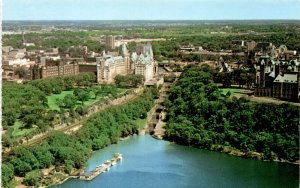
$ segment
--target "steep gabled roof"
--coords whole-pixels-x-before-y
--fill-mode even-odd
[[[282,75],[280,74],[275,78],[274,82],[279,83],[297,83],[297,75],[295,74],[286,74]]]

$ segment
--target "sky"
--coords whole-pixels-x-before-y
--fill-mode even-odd
[[[3,20],[233,20],[266,19],[300,19],[300,0],[2,0],[3,14],[2,13]]]

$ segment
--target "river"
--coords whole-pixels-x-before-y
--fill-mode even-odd
[[[85,181],[74,179],[70,179],[61,185],[53,186],[56,188],[120,188],[147,188],[157,188],[199,188],[216,187],[235,188],[233,187],[250,188],[258,187],[267,188],[298,187],[299,183],[299,170],[298,165],[274,162],[267,162],[250,159],[246,159],[215,152],[188,147],[179,145],[165,141],[157,140],[148,135],[142,136],[133,136],[128,139],[95,152],[87,163],[86,170],[91,171],[98,165],[112,158],[114,153],[119,152],[123,154],[123,160],[113,167],[107,172],[98,176],[93,181]]]

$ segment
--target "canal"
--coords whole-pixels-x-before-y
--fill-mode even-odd
[[[256,187],[267,188],[298,187],[299,183],[298,177],[299,173],[299,169],[297,165],[273,162],[267,162],[249,159],[240,158],[221,153],[197,149],[179,145],[165,141],[157,140],[148,135],[142,136],[133,136],[128,139],[95,152],[87,163],[86,170],[90,171],[107,160],[112,158],[113,154],[119,152],[123,154],[123,160],[116,165],[110,168],[110,170],[100,175],[91,181],[83,181],[75,179],[70,179],[61,185],[53,186],[56,188],[96,188],[100,187],[107,188],[137,188],[141,187],[146,188],[150,187],[165,188],[197,188],[218,187],[235,188]]]

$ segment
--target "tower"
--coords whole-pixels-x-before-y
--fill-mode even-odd
[[[24,47],[25,41],[24,31],[22,31],[22,37],[19,45],[20,47],[20,48]]]
[[[106,46],[113,50],[114,48],[115,50],[115,36],[109,35],[110,36],[106,36],[105,40]]]
[[[126,65],[126,74],[129,74],[130,72],[130,57],[129,57],[130,55],[127,49],[127,47],[125,43],[124,43],[120,46],[119,50],[119,54],[123,57],[125,65]]]

